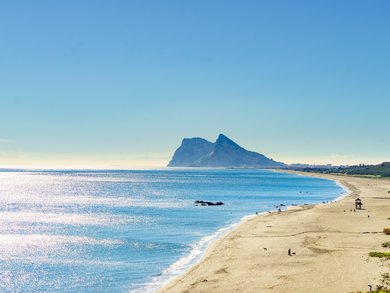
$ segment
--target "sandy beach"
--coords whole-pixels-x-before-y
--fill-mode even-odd
[[[382,274],[390,272],[390,260],[368,257],[370,251],[390,251],[390,249],[381,247],[382,242],[390,241],[390,236],[383,234],[383,228],[390,226],[390,180],[329,175],[305,174],[309,176],[324,177],[338,181],[350,190],[351,194],[337,202],[321,204],[313,206],[294,207],[282,212],[259,215],[244,222],[235,229],[211,245],[200,262],[183,275],[171,282],[158,292],[341,292],[368,291],[371,284],[373,289],[383,282]],[[358,197],[363,201],[363,209],[354,211],[354,201]],[[293,255],[287,255],[290,248]]]

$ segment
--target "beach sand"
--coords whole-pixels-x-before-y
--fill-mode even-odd
[[[182,276],[178,277],[158,292],[339,292],[368,291],[371,284],[374,290],[382,281],[382,273],[390,273],[390,260],[368,257],[370,251],[390,251],[390,249],[381,247],[382,242],[390,241],[390,236],[382,233],[384,227],[390,227],[390,180],[328,175],[304,174],[310,176],[323,177],[339,181],[353,193],[335,203],[329,203],[312,206],[294,207],[281,213],[259,215],[246,221],[210,246],[201,261]],[[362,199],[363,209],[354,211],[354,200],[358,197]],[[288,256],[289,249],[295,254]]]

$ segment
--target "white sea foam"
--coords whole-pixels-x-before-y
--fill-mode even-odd
[[[344,191],[341,195],[334,200],[335,201],[339,201],[341,200],[352,193],[352,192],[349,188],[345,186],[340,182],[338,180],[334,180],[338,186],[340,186]]]
[[[311,178],[309,177],[322,179],[335,182],[336,184],[337,185],[342,188],[344,192],[341,194],[336,198],[332,201],[336,201],[336,202],[341,200],[345,197],[351,194],[352,192],[349,188],[343,185],[339,180],[326,178],[322,177],[316,177],[315,175],[311,176],[308,176],[304,174],[295,174],[294,172],[294,175],[305,177]],[[288,173],[287,173],[285,174],[290,174]]]
[[[306,174],[293,173],[293,175],[304,177],[313,178],[317,178],[326,180],[331,181],[333,181],[340,187],[345,191],[332,201],[339,201],[343,199],[345,197],[351,194],[352,192],[349,188],[343,185],[339,180],[326,178],[322,177],[316,177],[315,175],[311,176],[305,175]],[[290,173],[286,173],[282,171],[271,170],[277,173],[292,174]]]
[[[154,292],[168,284],[171,280],[183,274],[188,270],[195,264],[199,262],[209,246],[211,242],[219,238],[236,227],[241,223],[246,220],[255,216],[249,215],[243,217],[240,222],[231,225],[220,229],[213,234],[209,236],[204,237],[192,245],[190,253],[184,256],[174,263],[172,264],[166,269],[158,276],[153,277],[149,282],[138,288],[132,290],[131,293],[135,293]],[[352,192],[346,187],[336,180],[326,179],[325,180],[333,181],[345,191],[333,201],[338,201],[347,196]],[[306,177],[305,175],[297,174],[295,175]],[[268,212],[263,212],[258,214],[260,215]]]
[[[244,217],[238,222],[228,226],[223,227],[218,230],[212,235],[206,236],[201,239],[193,244],[189,253],[178,260],[167,268],[158,276],[153,277],[149,282],[138,288],[132,290],[131,293],[137,293],[154,292],[169,283],[174,278],[179,276],[192,267],[195,263],[199,262],[209,246],[213,241],[223,236],[228,232],[232,230],[244,221],[253,217],[253,215],[249,215]]]
[[[82,283],[90,291],[97,291],[104,286],[105,291],[122,291],[124,286],[133,286],[142,278],[143,282],[147,282],[144,278],[150,277],[149,282],[133,292],[152,292],[165,285],[172,279],[182,274],[200,260],[210,243],[235,227],[238,223],[223,228],[208,236],[203,237],[202,227],[208,222],[193,226],[197,218],[184,219],[183,212],[192,213],[192,196],[205,194],[207,199],[221,194],[220,190],[227,193],[220,199],[230,203],[234,203],[233,195],[253,195],[253,199],[259,199],[259,210],[262,202],[271,202],[276,193],[271,189],[270,194],[266,194],[267,200],[263,199],[262,180],[269,177],[268,172],[256,174],[245,174],[238,174],[234,171],[236,183],[231,189],[232,177],[223,175],[210,176],[209,172],[200,174],[196,173],[183,177],[172,174],[165,176],[150,174],[144,177],[134,173],[118,174],[116,172],[71,174],[67,172],[50,173],[14,173],[0,177],[0,261],[8,266],[0,270],[0,284],[5,279],[6,287],[0,286],[0,291],[14,287],[16,292],[30,287],[32,291],[38,291],[43,288],[59,289],[73,288],[77,291]],[[153,279],[150,275],[158,271],[160,262],[153,263],[149,261],[149,255],[161,257],[162,262],[166,261],[164,251],[171,255],[182,247],[182,242],[170,244],[169,235],[175,227],[175,221],[169,221],[167,227],[165,220],[178,216],[178,224],[184,229],[176,231],[183,234],[183,241],[188,233],[200,240],[189,247],[187,253]],[[235,211],[244,213],[249,210],[244,197],[244,205],[232,205]],[[43,265],[40,271],[35,269],[46,262],[56,275],[42,274],[47,266]],[[88,270],[76,268],[70,272],[60,267],[66,265],[85,266]],[[99,238],[111,236],[126,240],[124,241]],[[220,221],[225,222],[230,215],[221,214]],[[247,190],[247,182],[257,182],[256,184]],[[109,266],[123,266],[123,268],[114,268],[111,273]],[[154,208],[170,208],[155,212]],[[183,210],[171,211],[171,208],[183,208]],[[108,270],[95,268],[100,266],[106,266]],[[122,278],[122,273],[127,274],[128,278]],[[18,275],[26,267],[26,273]],[[108,282],[100,282],[106,278],[110,278]],[[218,188],[218,192],[213,191],[214,185]],[[161,225],[162,230],[154,234]],[[215,220],[219,220],[219,215],[215,215]],[[52,236],[51,232],[61,234]],[[199,190],[193,186],[202,186]],[[212,228],[216,222],[210,222]],[[143,207],[131,209],[126,207]],[[172,235],[177,236],[175,229]],[[33,263],[33,269],[28,268]],[[158,224],[152,226],[150,222]]]

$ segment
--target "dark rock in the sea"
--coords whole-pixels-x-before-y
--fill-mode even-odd
[[[213,143],[201,138],[197,138],[183,139],[181,146],[176,150],[172,159],[167,166],[171,167],[222,167],[245,168],[282,168],[287,166],[283,163],[277,162],[261,154],[246,150],[221,133],[215,143]]]
[[[215,202],[215,203],[213,202],[198,200],[196,202],[195,200],[195,205],[208,206],[217,206],[224,205],[224,203],[222,202]]]

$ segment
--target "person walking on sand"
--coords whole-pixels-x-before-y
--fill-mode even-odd
[[[291,249],[288,249],[288,255],[291,256]]]

